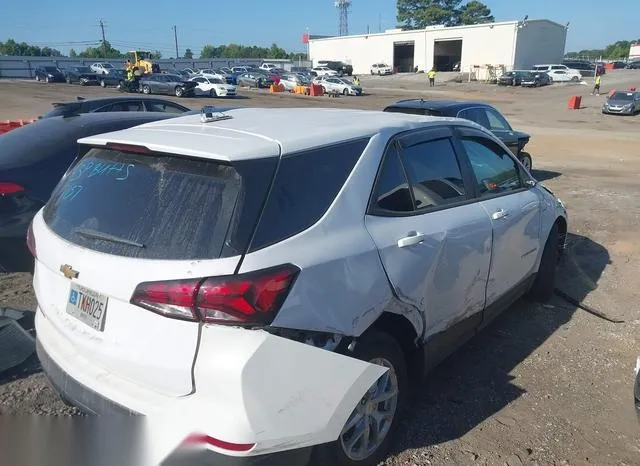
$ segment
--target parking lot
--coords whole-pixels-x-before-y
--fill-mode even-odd
[[[637,239],[640,228],[640,118],[601,115],[601,107],[609,90],[640,86],[640,70],[613,70],[604,75],[601,96],[590,96],[592,83],[557,85],[533,89],[495,86],[490,84],[444,82],[445,74],[438,77],[436,87],[428,90],[425,75],[402,75],[386,77],[360,77],[366,96],[337,98],[298,96],[242,89],[236,99],[169,98],[195,109],[205,104],[263,107],[325,106],[379,110],[396,100],[413,97],[474,99],[492,103],[507,117],[513,127],[533,135],[526,151],[532,154],[534,174],[566,203],[570,218],[567,258],[563,259],[557,288],[579,302],[602,313],[608,320],[590,313],[557,296],[546,306],[521,301],[437,369],[415,393],[412,407],[388,464],[510,464],[632,465],[640,463],[640,428],[633,406],[633,368],[640,349],[640,244]],[[114,89],[5,80],[0,82],[0,119],[31,119],[48,111],[54,102],[119,93]],[[56,397],[33,359],[13,372],[0,375],[0,414],[76,414]],[[0,275],[0,307],[36,308],[29,274]],[[581,110],[569,110],[566,103],[572,95],[583,95]]]

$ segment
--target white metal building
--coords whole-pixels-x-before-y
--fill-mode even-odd
[[[629,60],[636,60],[640,59],[640,42],[639,44],[635,44],[630,47],[629,58]]]
[[[313,39],[309,41],[309,55],[314,64],[321,60],[339,60],[352,64],[355,74],[365,74],[370,72],[370,66],[375,63],[383,63],[397,68],[399,72],[414,71],[416,66],[420,70],[427,70],[434,66],[440,71],[451,71],[456,62],[461,62],[461,71],[470,71],[473,67],[490,65],[495,67],[503,66],[507,69],[527,69],[536,64],[559,63],[564,55],[568,27],[549,20],[524,20],[455,27],[433,26],[426,29],[405,31],[394,29],[380,33]]]

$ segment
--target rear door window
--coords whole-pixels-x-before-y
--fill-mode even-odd
[[[377,181],[372,202],[374,211],[381,213],[389,212],[394,213],[402,213],[411,212],[414,208],[413,201],[406,176],[398,154],[397,145],[392,143],[385,155]]]
[[[56,234],[77,245],[108,254],[148,259],[175,260],[211,259],[223,256],[227,239],[234,234],[230,225],[242,224],[233,213],[245,209],[246,203],[261,204],[268,185],[260,187],[256,200],[253,194],[244,192],[242,176],[233,166],[207,160],[185,158],[159,154],[138,154],[94,147],[69,170],[54,192],[44,212],[44,219]],[[268,169],[261,174],[270,181]],[[255,187],[261,183],[251,183]]]
[[[428,141],[402,148],[400,155],[412,188],[415,205],[417,210],[432,208],[463,201],[467,198],[462,174],[455,151],[449,138],[442,138]]]
[[[365,138],[309,150],[284,156],[281,161],[259,224],[250,248],[250,252],[273,244],[306,230],[318,221],[326,212],[343,186],[358,160],[369,142],[369,138]]]

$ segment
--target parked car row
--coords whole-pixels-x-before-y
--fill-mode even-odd
[[[538,87],[551,84],[552,81],[548,73],[542,72],[525,71],[521,70],[516,70],[514,71],[508,71],[499,76],[497,82],[498,85],[533,87]]]
[[[579,82],[583,80],[583,76],[580,71],[568,68],[566,65],[558,65],[547,64],[543,65],[534,65],[531,70],[518,70],[506,71],[497,78],[497,85],[533,87],[538,87],[548,85],[557,82]]]

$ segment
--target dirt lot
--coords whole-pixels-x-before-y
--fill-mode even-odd
[[[469,98],[493,102],[516,127],[534,135],[528,150],[533,156],[534,173],[566,203],[570,214],[569,252],[563,263],[558,287],[572,297],[624,323],[613,323],[594,316],[559,298],[544,306],[520,302],[445,363],[416,392],[413,408],[403,427],[389,465],[497,464],[518,465],[522,464],[621,465],[640,464],[640,428],[633,409],[632,390],[634,360],[640,352],[640,242],[636,239],[640,230],[640,117],[603,116],[599,111],[605,97],[589,96],[590,85],[558,85],[537,89],[502,88],[481,84],[440,83],[432,90],[427,90],[423,76],[363,77],[361,82],[370,95],[357,98],[311,98],[243,91],[243,98],[222,103],[241,106],[326,106],[380,109],[395,100],[417,96],[428,98]],[[47,111],[53,101],[116,93],[113,89],[0,81],[0,118],[31,118]],[[0,413],[74,413],[59,401],[39,372],[35,360],[0,378]],[[29,275],[0,276],[0,306],[35,307]],[[603,79],[603,90],[640,85],[640,72],[622,70],[609,72]],[[570,95],[583,95],[583,108],[577,112],[566,109]],[[212,99],[180,99],[195,110]]]

